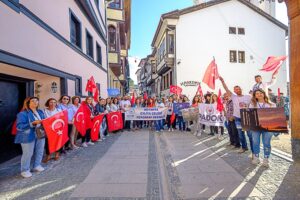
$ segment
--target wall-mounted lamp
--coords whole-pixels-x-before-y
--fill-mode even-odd
[[[57,88],[58,90],[57,83],[56,82],[52,82],[51,85],[51,90],[53,93],[57,93]]]

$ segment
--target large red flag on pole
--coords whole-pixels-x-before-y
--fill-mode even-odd
[[[215,59],[213,59],[207,68],[203,78],[202,82],[206,83],[208,87],[214,90],[215,88],[215,79],[216,81],[219,77],[219,75],[216,63],[215,64]]]
[[[85,136],[86,132],[86,126],[85,115],[85,111],[83,105],[81,105],[76,113],[74,117],[74,124],[79,133],[83,136]]]
[[[104,119],[105,114],[101,114],[97,116],[93,119],[93,126],[91,130],[91,140],[93,141],[97,141],[99,138],[99,133],[100,127],[102,123],[103,117]]]
[[[182,88],[178,86],[172,85],[170,85],[170,93],[174,94],[181,95],[182,91]]]
[[[111,112],[106,115],[108,124],[108,131],[110,132],[122,129],[123,128],[123,124],[122,113],[120,112]]]
[[[43,126],[47,135],[48,140],[49,152],[52,153],[57,151],[63,147],[65,143],[69,140],[68,133],[68,114],[67,109],[63,111],[58,113],[42,121]]]
[[[94,89],[98,87],[96,86],[94,78],[92,75],[88,81],[87,80],[86,91],[91,92],[93,92]]]
[[[273,71],[274,73],[272,74],[276,74],[280,68],[283,62],[286,60],[287,56],[279,56],[277,57],[273,56],[269,56],[267,59],[266,63],[264,64],[262,69],[260,70],[262,71],[269,72]]]

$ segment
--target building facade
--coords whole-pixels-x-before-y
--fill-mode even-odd
[[[109,88],[116,88],[120,89],[121,96],[129,92],[129,81],[130,77],[128,57],[128,50],[130,49],[131,35],[130,29],[131,23],[131,0],[111,0],[113,1],[108,1],[107,5],[108,41],[108,53],[109,67],[108,72],[109,84]]]
[[[155,70],[158,76],[155,82],[155,87],[158,95],[163,96],[169,95],[169,85],[176,85],[182,87],[183,93],[187,95],[191,98],[195,95],[198,85],[201,84],[203,90],[206,91],[216,92],[220,88],[222,89],[221,83],[217,80],[216,91],[212,91],[206,85],[201,83],[206,69],[210,62],[215,58],[220,75],[222,75],[231,90],[236,85],[240,85],[246,94],[254,84],[254,76],[258,74],[262,75],[264,81],[269,81],[271,78],[271,73],[264,73],[260,71],[268,56],[277,56],[286,54],[285,40],[288,28],[266,12],[250,2],[245,0],[214,0],[187,8],[170,12],[162,15],[153,40],[152,46],[155,51],[156,66]],[[286,69],[284,65],[279,72],[277,83],[272,87],[274,92],[278,88],[286,94]]]
[[[49,0],[39,1],[13,0],[0,0],[0,7],[0,89],[0,112],[7,114],[0,117],[0,142],[5,142],[5,144],[1,143],[0,156],[1,158],[4,151],[9,151],[9,145],[13,145],[10,132],[12,124],[15,119],[17,112],[21,109],[23,101],[26,96],[38,96],[40,99],[40,104],[43,108],[46,100],[51,97],[58,99],[64,94],[71,96],[77,95],[84,97],[88,95],[85,89],[88,79],[93,76],[102,96],[107,96],[107,70],[108,66],[107,61],[107,35],[105,9],[105,4],[104,0],[95,0],[53,1]]]

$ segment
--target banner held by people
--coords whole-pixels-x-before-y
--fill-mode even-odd
[[[180,110],[185,109],[190,107],[190,103],[173,103],[173,112],[176,114],[178,114]]]
[[[200,104],[199,107],[199,113],[200,123],[205,125],[212,126],[224,126],[224,118],[223,114],[218,111],[217,109],[217,105],[215,104]]]
[[[288,133],[288,131],[284,108],[280,107],[281,108],[259,108],[241,109],[241,125],[243,129],[243,130],[247,131],[249,130],[254,131],[273,132]]]
[[[58,113],[42,121],[42,123],[46,133],[48,141],[49,151],[51,153],[53,153],[57,151],[63,147],[65,143],[69,140],[68,133],[68,114],[67,109],[63,111]]]
[[[132,108],[129,110],[125,112],[125,120],[161,120],[166,118],[167,108],[158,108],[152,107],[154,108]]]
[[[110,112],[112,113],[108,113],[106,116],[108,124],[108,131],[110,132],[119,130],[123,129],[123,124],[122,113],[120,112]]]

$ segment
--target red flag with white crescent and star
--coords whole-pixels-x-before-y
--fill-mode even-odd
[[[47,136],[48,142],[49,152],[52,153],[57,151],[63,147],[65,143],[69,140],[68,133],[68,114],[67,109],[63,111],[58,113],[42,121],[42,124],[45,130]]]
[[[170,85],[170,93],[174,94],[181,95],[182,92],[182,88],[178,86],[174,85]]]
[[[120,112],[111,112],[106,115],[108,124],[108,131],[110,132],[118,130],[123,129],[123,124],[122,113]]]
[[[76,113],[74,117],[74,124],[79,133],[83,136],[85,136],[86,132],[86,128],[85,111],[83,105],[81,105]]]
[[[219,79],[219,75],[217,65],[215,61],[215,59],[213,59],[207,68],[204,75],[202,82],[207,84],[208,87],[214,90],[215,88],[215,80]]]
[[[94,116],[93,122],[93,126],[91,130],[91,140],[93,141],[97,141],[99,138],[99,133],[100,127],[102,123],[103,119],[105,115],[106,114],[101,114],[99,115],[95,117]]]
[[[90,79],[88,79],[86,87],[86,91],[91,92],[93,92],[95,88],[97,88],[93,75],[92,77],[91,75]]]

